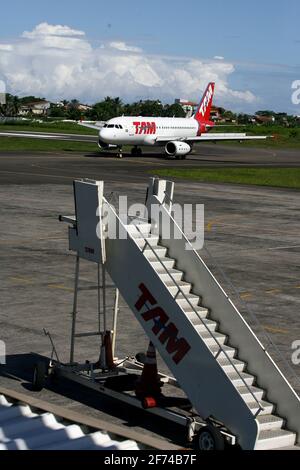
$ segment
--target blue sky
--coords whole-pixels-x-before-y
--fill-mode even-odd
[[[133,0],[126,2],[119,0],[108,1],[94,0],[81,1],[73,0],[53,0],[46,2],[35,0],[12,0],[2,7],[2,14],[6,21],[1,23],[0,42],[6,44],[16,44],[24,31],[32,31],[41,23],[52,25],[66,25],[70,28],[84,32],[86,39],[93,48],[110,43],[125,43],[129,46],[141,48],[144,61],[146,57],[165,57],[166,62],[173,57],[202,60],[205,77],[209,76],[205,63],[218,56],[233,67],[234,71],[221,72],[220,81],[233,91],[248,91],[257,97],[257,101],[238,99],[232,94],[232,100],[225,98],[225,88],[217,99],[222,104],[227,104],[238,110],[253,110],[260,108],[270,108],[300,114],[300,110],[291,103],[291,82],[300,78],[300,30],[299,26],[300,12],[300,2],[296,0],[281,1],[277,0],[252,0],[246,3],[239,0],[217,0],[210,2],[199,0],[153,0],[146,2]],[[141,87],[128,93],[127,99],[136,98],[145,93],[147,98],[152,96],[149,87]],[[158,93],[164,96],[164,87],[168,84],[164,77],[160,77],[166,85],[155,85]],[[0,59],[0,75],[9,80]],[[181,87],[174,87],[174,92],[181,92]],[[186,92],[194,94],[192,85]],[[120,94],[120,90],[116,85],[116,93]],[[168,74],[173,72],[170,66]],[[151,67],[156,67],[152,60]],[[169,98],[166,90],[165,99]]]

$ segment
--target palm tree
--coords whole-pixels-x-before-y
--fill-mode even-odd
[[[77,99],[72,99],[70,103],[69,102],[69,107],[72,109],[78,109],[78,107],[80,103]]]
[[[4,115],[7,116],[14,116],[18,115],[20,107],[20,99],[16,96],[9,94],[7,94],[6,97],[6,104],[2,107]]]

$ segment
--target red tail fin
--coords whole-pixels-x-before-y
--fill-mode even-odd
[[[215,84],[214,82],[210,82],[207,87],[204,93],[196,112],[194,118],[200,123],[208,123],[210,120],[210,115],[212,103],[214,92]]]

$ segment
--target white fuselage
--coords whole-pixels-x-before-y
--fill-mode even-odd
[[[172,118],[129,116],[124,116],[110,119],[99,132],[99,139],[106,144],[119,145],[134,145],[138,146],[145,145],[164,145],[156,141],[160,138],[168,138],[172,141],[181,140],[190,137],[197,137],[199,130],[199,125],[196,119],[192,118]]]

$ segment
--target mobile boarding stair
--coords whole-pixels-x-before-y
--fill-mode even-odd
[[[300,401],[297,395],[199,255],[193,248],[171,215],[173,183],[151,179],[147,194],[146,204],[151,214],[154,203],[160,210],[162,223],[154,226],[146,220],[132,221],[117,214],[116,209],[103,197],[103,183],[85,180],[75,182],[76,218],[61,218],[70,223],[69,231],[70,247],[79,256],[102,264],[169,369],[201,418],[208,423],[212,418],[235,436],[241,449],[271,449],[298,448],[300,437]],[[164,237],[163,223],[169,223],[170,236]],[[117,227],[114,238],[109,236],[107,227]],[[96,223],[98,231],[97,238],[95,234]],[[101,211],[95,212],[98,205]]]

